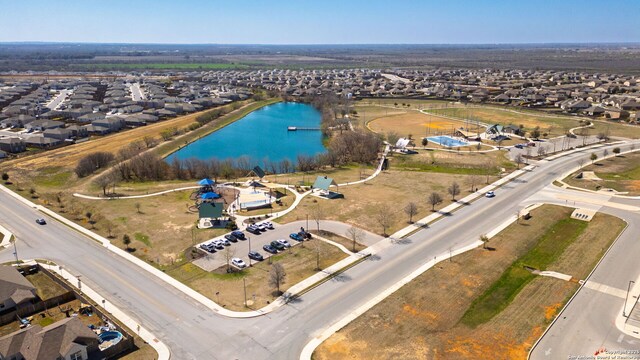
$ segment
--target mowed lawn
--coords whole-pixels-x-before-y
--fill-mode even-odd
[[[624,221],[605,214],[597,214],[591,222],[576,226],[569,218],[572,209],[555,206],[545,205],[532,211],[532,219],[512,224],[488,242],[488,247],[494,247],[495,252],[479,248],[453,258],[452,262],[445,261],[421,275],[325,341],[314,353],[314,359],[384,359],[393,358],[418,359],[526,359],[529,349],[557,314],[567,300],[578,288],[578,282],[569,282],[547,277],[535,277],[506,300],[504,306],[470,328],[462,321],[469,308],[484,294],[498,286],[506,271],[523,259],[530,265],[544,265],[544,270],[556,271],[571,275],[576,279],[584,279],[624,227]],[[560,234],[568,235],[571,240],[558,245],[551,240]],[[560,254],[550,254],[540,249],[551,250],[557,248]]]
[[[427,150],[416,148],[417,154],[394,154],[390,159],[390,167],[403,170],[435,172],[455,174],[480,175],[498,175],[504,168],[506,171],[515,169],[516,165],[508,159],[504,151],[460,153],[447,151]],[[491,180],[483,178],[481,182],[485,183]]]
[[[341,187],[339,191],[345,195],[343,199],[326,200],[311,196],[305,197],[295,210],[275,220],[282,223],[305,219],[309,213],[310,220],[319,205],[324,219],[340,221],[358,226],[374,233],[382,234],[382,227],[376,218],[383,207],[389,209],[390,226],[387,230],[388,235],[408,225],[409,217],[401,210],[410,202],[415,202],[418,206],[418,214],[413,217],[414,221],[427,216],[431,213],[431,206],[427,201],[427,196],[433,192],[438,192],[444,201],[436,206],[436,210],[446,206],[451,203],[451,198],[446,189],[454,182],[458,182],[462,192],[457,198],[461,198],[469,193],[470,187],[465,185],[467,175],[411,171],[399,171],[392,169],[385,171],[372,180],[360,184]]]
[[[191,263],[187,263],[175,268],[167,270],[168,274],[183,282],[222,306],[232,310],[245,311],[261,308],[267,305],[279,296],[275,288],[269,285],[269,274],[271,267],[269,260],[259,262],[253,262],[253,266],[238,272],[226,273],[223,269],[213,272],[207,272]],[[317,261],[319,251],[320,269],[324,269],[349,256],[336,247],[316,239],[312,240],[296,245],[272,257],[270,261],[274,263],[278,262],[284,267],[286,274],[285,281],[281,286],[280,290],[285,291],[290,287],[318,272]],[[244,287],[246,283],[247,300],[256,301],[248,308],[244,306]]]
[[[555,117],[543,114],[537,115],[530,112],[516,112],[512,110],[502,109],[491,107],[462,107],[458,108],[435,109],[428,111],[433,114],[449,116],[461,119],[466,119],[477,120],[489,124],[515,125],[517,126],[522,125],[528,131],[540,126],[541,132],[550,134],[548,136],[557,136],[564,135],[569,129],[580,125],[578,120],[567,117]]]
[[[634,196],[640,195],[640,152],[634,152],[636,153],[626,154],[600,161],[585,167],[579,171],[570,175],[563,180],[570,185],[591,190],[596,190],[608,188]],[[578,180],[576,177],[580,172],[595,172],[596,177],[601,180],[583,178]]]

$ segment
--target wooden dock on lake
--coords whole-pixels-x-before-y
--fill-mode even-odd
[[[286,129],[289,131],[319,131],[322,129],[319,127],[302,127],[290,126]]]

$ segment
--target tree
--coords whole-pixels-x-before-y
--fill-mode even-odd
[[[487,249],[486,244],[488,243],[489,239],[487,235],[483,234],[478,238],[482,241],[483,245],[483,249]]]
[[[128,234],[124,234],[122,240],[124,245],[126,246],[126,250],[129,251],[131,250],[129,246],[131,243],[131,239],[129,235]]]
[[[87,176],[91,174],[97,170],[106,166],[115,159],[114,155],[110,153],[106,152],[95,152],[90,154],[89,154],[80,159],[75,169],[75,172],[78,177],[83,177]]]
[[[91,223],[91,219],[93,214],[89,211],[88,210],[85,214],[85,215],[87,219],[88,223]]]
[[[279,263],[274,263],[271,267],[269,274],[269,285],[276,288],[277,294],[280,295],[280,285],[285,282],[286,274],[284,267]]]
[[[423,148],[427,148],[426,147],[428,144],[428,140],[425,136],[424,139],[423,137],[421,143],[423,147]]]
[[[620,154],[621,150],[619,147],[617,147],[612,150],[616,157]]]
[[[320,264],[320,260],[321,256],[324,252],[324,247],[322,246],[322,242],[317,239],[311,242],[311,243],[314,253],[315,251],[316,257],[316,265],[315,269],[316,271],[320,271],[321,269]]]
[[[546,155],[546,148],[543,146],[538,146],[537,149],[537,155],[541,157],[545,155]]]
[[[609,153],[608,149],[604,149],[603,152],[603,157],[607,157],[609,154]]]
[[[403,209],[405,213],[408,217],[409,215],[409,223],[413,223],[412,218],[418,213],[418,209],[417,205],[413,202],[409,202]]]
[[[138,214],[141,214],[141,204],[138,202],[137,201],[134,205]]]
[[[106,196],[106,190],[110,185],[112,181],[111,182],[111,177],[107,174],[100,176],[93,182],[103,190],[103,195]]]
[[[471,176],[467,177],[467,184],[470,185],[470,192],[474,192],[475,185],[479,182],[479,177],[476,175],[469,175]]]
[[[382,228],[383,229],[383,233],[382,235],[386,237],[387,235],[386,230],[390,227],[393,222],[393,214],[388,206],[382,205],[378,210],[375,216],[376,220]]]
[[[429,195],[428,200],[429,203],[432,207],[432,212],[435,211],[435,206],[441,203],[443,200],[440,194],[436,192],[433,192]]]
[[[320,231],[319,224],[320,226],[320,222],[325,216],[325,211],[323,207],[318,202],[317,206],[312,209],[311,213],[313,218],[317,225],[317,231],[319,232]]]
[[[593,164],[595,161],[596,159],[597,161],[598,157],[596,153],[592,153],[590,156],[591,163]]]
[[[457,200],[455,198],[459,193],[460,195],[460,187],[457,182],[453,182],[449,187],[447,190],[448,190],[448,192],[452,197],[452,201],[453,201]]]
[[[223,253],[227,266],[227,271],[228,273],[231,272],[230,263],[231,259],[235,256],[235,248],[234,248],[230,246],[226,246]]]
[[[581,158],[577,160],[577,163],[580,169],[581,168],[584,166],[585,160],[582,158]]]
[[[356,252],[356,244],[364,238],[364,231],[354,226],[351,226],[346,232],[345,234],[348,238],[352,240],[353,244],[352,252]]]
[[[6,183],[4,184],[8,184],[9,176],[9,174],[5,172],[3,172],[2,175],[2,180]]]
[[[31,198],[37,198],[37,196],[35,188],[30,188],[29,192],[31,196]]]
[[[530,134],[531,138],[538,140],[540,136],[541,135],[539,126],[536,126],[531,132]]]
[[[522,155],[519,153],[518,153],[515,158],[514,160],[516,163],[519,170],[520,166],[524,163],[524,159]]]
[[[392,147],[395,146],[395,145],[399,139],[399,135],[397,133],[393,132],[388,132],[386,138],[387,136],[387,141]]]

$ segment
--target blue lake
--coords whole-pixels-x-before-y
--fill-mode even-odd
[[[204,160],[215,158],[222,160],[227,159],[236,159],[242,156],[248,157],[256,164],[263,164],[263,160],[276,161],[287,159],[295,163],[298,155],[317,155],[326,151],[322,141],[322,132],[317,130],[297,131],[287,131],[288,126],[319,128],[321,121],[321,113],[310,105],[290,102],[281,102],[258,109],[233,123],[192,143],[172,154],[166,160],[170,162],[176,157],[182,160],[190,158],[196,158]]]

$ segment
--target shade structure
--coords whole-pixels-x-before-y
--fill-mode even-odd
[[[210,186],[216,183],[212,180],[208,178],[206,178],[201,180],[198,183],[198,185],[203,186]]]
[[[220,195],[214,192],[208,192],[206,193],[205,193],[200,196],[202,200],[211,199],[216,199],[220,198]]]

